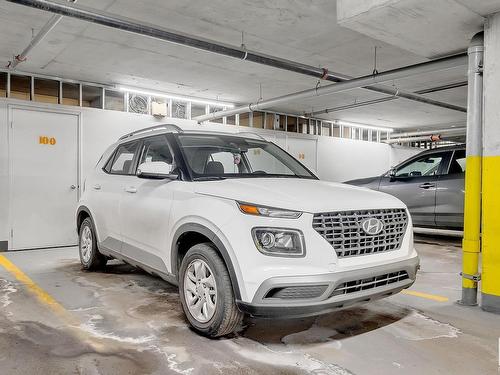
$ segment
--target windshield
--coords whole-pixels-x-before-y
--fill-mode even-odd
[[[254,139],[228,135],[204,134],[182,134],[178,136],[180,146],[193,179],[197,180],[229,178],[251,178],[274,177],[303,178],[316,179],[316,177],[294,158],[272,143]]]

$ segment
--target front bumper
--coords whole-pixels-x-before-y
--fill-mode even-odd
[[[403,289],[410,287],[414,283],[419,265],[419,257],[415,257],[374,267],[370,267],[348,271],[309,276],[275,277],[268,279],[260,286],[251,303],[236,301],[238,308],[243,312],[255,317],[266,318],[295,318],[325,314],[346,307],[379,299],[399,292]],[[308,287],[308,290],[321,290],[320,294],[316,296],[311,294],[306,298],[290,298],[289,294],[287,298],[269,298],[270,293],[277,290],[285,290],[299,287]],[[339,287],[350,286],[347,293],[341,294],[337,292]],[[408,277],[401,280],[391,275],[404,274],[405,271]],[[387,275],[391,282],[385,284],[382,277]],[[362,280],[362,284],[355,283]]]

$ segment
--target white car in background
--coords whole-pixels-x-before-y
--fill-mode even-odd
[[[237,330],[244,314],[269,318],[301,317],[322,314],[391,295],[411,286],[415,280],[419,259],[413,245],[412,223],[405,205],[398,199],[386,194],[352,186],[321,181],[303,165],[279,147],[255,135],[184,131],[173,125],[163,125],[128,134],[107,150],[86,182],[77,213],[80,258],[84,269],[99,269],[111,258],[120,259],[179,286],[180,298],[186,317],[195,330],[209,337],[225,335]]]

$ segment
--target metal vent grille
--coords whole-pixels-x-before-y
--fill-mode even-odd
[[[406,271],[400,271],[368,278],[350,281],[340,284],[332,293],[330,297],[335,296],[348,294],[365,290],[384,286],[402,281],[407,279],[410,277]]]
[[[149,111],[148,101],[148,97],[147,96],[131,94],[128,100],[129,112],[144,114],[147,114]]]
[[[314,285],[310,286],[299,286],[276,288],[271,289],[266,295],[265,298],[294,299],[307,299],[316,298],[320,296],[326,291],[327,285]]]
[[[401,245],[408,221],[407,213],[405,209],[379,209],[377,210],[365,210],[323,213],[315,214],[313,220],[313,228],[332,245],[339,258],[357,256],[389,251],[399,249]],[[384,225],[383,230],[378,235],[370,235],[364,232],[360,223],[363,219],[376,218],[381,220]]]

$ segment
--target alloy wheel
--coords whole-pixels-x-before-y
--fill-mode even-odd
[[[85,263],[88,263],[90,260],[92,252],[92,234],[91,229],[87,226],[85,226],[82,231],[82,232],[80,240],[80,250],[82,258]]]
[[[214,274],[206,262],[200,259],[194,259],[187,267],[184,278],[184,294],[187,306],[189,311],[194,318],[201,323],[206,323],[214,316],[216,308],[217,296],[217,289]]]

